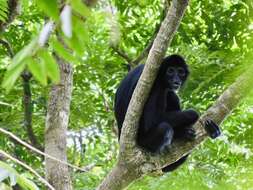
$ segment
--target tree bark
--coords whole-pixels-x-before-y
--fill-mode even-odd
[[[23,94],[24,92],[23,98],[24,116],[24,126],[27,132],[27,134],[31,144],[36,148],[42,151],[44,151],[44,149],[40,144],[33,130],[32,122],[33,108],[32,97],[32,93],[30,83],[30,81],[32,77],[31,73],[29,71],[25,70],[22,74],[21,76],[23,80]]]
[[[53,85],[50,94],[47,114],[45,136],[45,153],[50,155],[63,161],[67,162],[67,146],[66,148],[67,135],[66,134],[68,125],[71,99],[73,83],[73,69],[71,64],[67,63],[61,58],[56,55],[56,56],[60,70],[61,79],[59,84]],[[50,158],[46,158],[45,162],[46,174],[46,178],[53,187],[57,190],[72,190],[71,180],[67,165],[54,161]],[[98,0],[87,0],[82,2],[89,6],[93,6]],[[59,4],[64,5],[65,1],[59,0]],[[64,42],[59,35],[58,40],[64,44]],[[68,49],[68,47],[65,48]]]
[[[47,114],[46,122],[45,139],[45,153],[53,156],[63,161],[67,162],[67,158],[66,135],[68,124],[69,118],[69,114],[71,98],[73,77],[73,73],[72,66],[64,61],[64,60],[56,56],[59,65],[61,78],[59,84],[53,85],[50,93]],[[46,177],[50,184],[52,184],[56,190],[72,190],[71,180],[69,175],[68,166],[58,162],[46,157],[45,159]]]
[[[98,188],[98,190],[116,190],[123,189],[129,185],[132,182],[140,177],[141,177],[141,173],[138,171],[138,167],[134,167],[134,165],[129,165],[131,164],[125,165],[127,163],[121,162],[115,166],[107,176],[104,181]]]

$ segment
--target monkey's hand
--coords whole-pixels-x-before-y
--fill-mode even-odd
[[[210,119],[206,119],[204,123],[204,126],[205,130],[209,136],[213,139],[214,139],[221,135],[221,131],[218,125]]]

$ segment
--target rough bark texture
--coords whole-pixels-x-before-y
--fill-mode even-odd
[[[61,79],[59,84],[53,85],[50,94],[48,106],[46,122],[45,139],[45,153],[53,156],[63,161],[67,162],[66,145],[66,135],[69,117],[69,113],[71,97],[72,89],[73,73],[72,66],[66,63],[61,59],[57,57],[58,65],[59,63]],[[68,170],[68,166],[45,157],[46,178],[49,182],[49,183],[53,185],[56,190],[72,190],[71,182]]]
[[[133,167],[133,165],[124,165],[127,163],[121,162],[117,164],[107,176],[104,181],[98,188],[99,189],[104,190],[104,189],[116,190],[123,189],[127,186],[132,182],[141,176],[140,172],[138,172],[138,167]]]
[[[23,70],[22,76],[21,74],[23,81],[23,94],[24,92],[23,98],[24,116],[24,126],[27,132],[28,137],[32,145],[36,148],[42,151],[45,151],[42,149],[44,149],[39,143],[35,134],[33,130],[32,123],[33,106],[32,101],[32,93],[30,85],[30,81],[32,77],[31,73],[29,71],[25,70],[24,72]]]
[[[53,86],[50,93],[47,116],[46,124],[45,139],[45,153],[50,155],[63,161],[67,162],[67,149],[66,145],[67,135],[66,135],[68,124],[71,98],[73,82],[73,69],[71,65],[67,63],[62,59],[56,56],[60,68],[60,72],[61,78],[60,84]],[[46,177],[50,184],[52,184],[56,190],[72,190],[71,180],[67,165],[51,160],[53,159],[46,158]],[[93,6],[98,0],[83,0],[82,2],[89,6]],[[59,7],[62,7],[66,2],[62,0],[58,0]],[[59,41],[65,46],[64,42],[59,35],[58,37]],[[67,45],[65,48],[68,49]]]

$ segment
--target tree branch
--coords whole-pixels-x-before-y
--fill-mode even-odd
[[[120,156],[125,157],[125,153],[129,154],[128,153],[136,147],[135,137],[136,135],[136,126],[142,113],[142,110],[157,74],[162,60],[169,45],[178,27],[183,16],[185,10],[188,4],[188,0],[173,0],[168,12],[161,26],[147,59],[144,69],[135,89],[132,96],[125,118],[123,125],[120,144],[121,147],[120,152]]]
[[[0,132],[10,137],[10,139],[12,139],[15,144],[18,143],[22,145],[32,151],[37,153],[38,154],[53,160],[62,164],[66,165],[71,168],[81,172],[86,172],[89,171],[85,168],[88,168],[89,170],[90,166],[89,165],[82,168],[71,164],[67,162],[60,160],[57,158],[43,152],[38,149],[37,149],[31,145],[27,143],[12,133],[8,131],[3,128],[0,127]],[[1,153],[0,155],[1,157]]]
[[[50,189],[53,190],[55,190],[55,188],[50,184],[41,176],[32,168],[23,162],[22,162],[19,160],[13,157],[7,153],[2,150],[0,150],[0,154],[9,159],[13,161],[22,166],[32,173],[37,177],[38,177],[38,179]]]
[[[252,88],[252,84],[253,80],[251,72],[253,67],[249,68],[248,71],[241,75],[217,100],[212,107],[210,107],[194,126],[196,130],[196,138],[194,141],[178,140],[171,145],[168,153],[153,155],[137,147],[135,139],[138,120],[142,112],[142,109],[150,91],[164,53],[172,38],[177,28],[188,3],[188,0],[173,0],[169,13],[166,17],[159,31],[149,54],[145,67],[134,92],[126,115],[121,134],[119,159],[117,164],[104,180],[97,190],[121,190],[133,181],[146,174],[151,172],[160,171],[163,167],[173,163],[193,150],[198,145],[206,139],[207,135],[203,126],[203,121],[207,119],[211,119],[219,125]]]
[[[148,159],[152,166],[156,166],[152,170],[161,168],[178,160],[178,159],[192,151],[193,149],[207,138],[207,135],[205,131],[203,125],[204,127],[203,121],[208,118],[213,120],[218,124],[222,123],[222,122],[238,104],[252,89],[252,84],[253,80],[251,74],[251,72],[246,72],[237,79],[217,100],[201,117],[197,123],[194,126],[197,135],[195,140],[190,142],[181,141],[177,141],[171,145],[170,149],[169,154],[162,155],[158,156],[152,156],[145,153],[143,159],[146,160]],[[248,71],[251,71],[253,68],[251,67]]]
[[[32,98],[32,94],[30,85],[30,81],[32,77],[32,75],[29,71],[25,70],[22,74],[21,76],[23,80],[23,97],[24,115],[24,126],[26,130],[31,143],[33,146],[42,151],[44,151],[44,149],[39,143],[36,136],[35,135],[32,126],[32,117],[33,111]]]
[[[43,150],[43,148],[38,142],[32,128],[32,108],[31,97],[30,80],[32,76],[29,72],[25,71],[22,73],[23,83],[24,95],[23,99],[24,109],[24,125],[26,128],[28,135],[29,138],[32,144],[37,148],[41,150]],[[9,0],[8,3],[8,7],[9,13],[6,22],[0,22],[0,33],[2,33],[6,28],[14,19],[18,13],[19,11],[19,0]],[[14,57],[14,53],[12,48],[9,42],[2,39],[0,39],[0,44],[2,44],[7,50],[9,57],[12,58]]]
[[[124,51],[117,46],[111,45],[111,48],[121,57],[126,60],[128,64],[131,64],[132,60],[125,51]]]
[[[154,82],[162,60],[169,45],[179,25],[188,4],[188,0],[173,0],[171,5],[165,18],[154,41],[151,49],[148,56],[144,69],[135,89],[130,102],[125,118],[123,125],[120,141],[120,147],[119,158],[118,163],[107,176],[97,189],[100,190],[118,190],[122,189],[127,186],[133,181],[138,178],[145,173],[146,173],[155,169],[157,166],[147,160],[148,157],[144,157],[145,153],[138,148],[137,148],[135,139],[137,131],[137,127],[138,123],[140,117],[146,100]]]
[[[24,94],[23,98],[24,114],[24,125],[26,129],[28,136],[30,140],[33,145],[34,146],[40,150],[43,151],[44,148],[39,144],[35,135],[33,131],[32,124],[32,102],[31,95],[30,80],[32,76],[31,73],[25,70],[22,74],[21,76],[23,80],[23,88]],[[12,58],[14,57],[14,53],[12,48],[9,42],[4,40],[0,39],[0,44],[2,44],[7,50],[9,57]]]

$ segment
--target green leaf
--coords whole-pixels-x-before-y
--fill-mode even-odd
[[[7,18],[7,14],[4,12],[0,10],[0,20],[4,22],[5,22]]]
[[[10,179],[10,181],[11,185],[15,185],[16,183],[16,179],[18,174],[15,169],[14,169],[7,164],[1,161],[0,162],[0,182],[4,180],[9,177]]]
[[[8,10],[8,5],[7,0],[0,0],[0,21],[5,22],[8,16],[7,16],[9,11]]]
[[[81,42],[83,41],[79,38],[78,37],[75,32],[74,34],[73,32],[72,38],[70,39],[65,37],[64,40],[65,43],[66,41],[66,44],[74,50],[75,50],[78,55],[81,56],[83,55],[84,51],[84,43]]]
[[[16,176],[18,174],[15,169],[14,169],[9,165],[4,162],[0,161],[0,168],[7,170],[11,173],[14,173]]]
[[[47,51],[45,50],[40,52],[40,57],[44,63],[48,77],[55,83],[59,83],[60,79],[60,73],[58,65],[55,60],[54,57]]]
[[[89,17],[91,14],[90,10],[88,8],[83,2],[82,0],[71,0],[71,5],[74,11],[75,11],[81,15],[85,17]]]
[[[24,189],[31,190],[39,190],[39,189],[34,182],[25,177],[25,176],[26,175],[23,174],[19,175],[17,179],[17,183]]]
[[[30,58],[29,58],[27,59],[26,60],[28,67],[29,70],[38,81],[44,85],[48,84],[47,83],[47,79],[45,63],[44,61],[41,61],[38,59],[37,58],[35,62],[34,59]]]
[[[82,20],[75,16],[73,16],[73,35],[71,39],[64,38],[66,43],[74,50],[80,55],[82,56],[84,52],[85,48],[85,45],[89,43],[89,36],[87,30],[85,28],[84,22]]]
[[[17,181],[17,183],[24,189],[29,190],[39,190],[39,188],[30,180],[23,174],[22,175],[18,174],[18,172],[9,165],[1,161],[0,162],[0,170],[5,171],[7,175],[1,175],[1,174],[5,174],[3,172],[1,173],[0,171],[0,180],[1,179],[4,180],[6,176],[7,177],[10,177],[11,185],[15,185]],[[1,183],[1,180],[0,181]]]
[[[12,88],[15,82],[20,75],[21,73],[24,69],[26,64],[25,61],[21,61],[23,62],[19,62],[19,64],[12,64],[12,66],[8,68],[8,69],[5,74],[2,84],[2,87],[6,89],[8,91]]]
[[[4,22],[6,18],[4,17],[0,14],[0,21]]]
[[[58,20],[59,18],[59,11],[57,3],[57,0],[36,0],[37,4],[45,13],[46,14],[51,17],[55,20]]]
[[[62,58],[69,62],[69,63],[73,63],[77,62],[76,58],[71,54],[68,51],[62,44],[55,39],[51,41],[52,43],[53,48],[58,55]]]
[[[8,92],[13,86],[15,82],[25,67],[27,62],[26,58],[30,57],[36,53],[39,48],[37,41],[39,41],[35,37],[32,41],[16,54],[12,60],[11,64],[8,66],[4,79],[2,83],[2,87],[7,89]]]
[[[31,56],[37,51],[39,47],[37,41],[38,43],[38,39],[36,38],[35,37],[32,41],[16,54],[13,59],[11,64],[9,65],[8,69],[10,69],[14,67],[17,67],[15,66],[21,63],[19,62],[21,62],[27,57]]]

